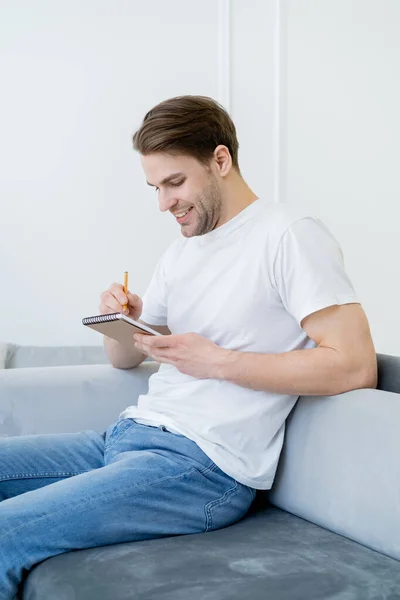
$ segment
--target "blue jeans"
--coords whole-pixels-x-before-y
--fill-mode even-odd
[[[153,427],[139,424],[132,419],[119,419],[102,434],[91,430],[68,434],[33,435],[0,439],[0,600],[10,600],[14,598],[28,571],[36,564],[52,556],[74,550],[145,539],[210,531],[224,527],[241,519],[247,512],[257,491],[238,482],[220,470],[194,442],[181,435],[169,432],[163,426]]]

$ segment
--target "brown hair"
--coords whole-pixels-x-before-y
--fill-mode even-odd
[[[185,95],[163,101],[150,110],[145,116],[142,124],[133,137],[133,148],[143,155],[159,152],[181,153],[195,157],[204,164],[208,164],[216,147],[221,144],[227,147],[231,155],[233,165],[239,172],[238,157],[238,143],[235,126],[227,111],[217,102],[210,97]]]

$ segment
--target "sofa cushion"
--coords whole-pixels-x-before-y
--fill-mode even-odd
[[[24,585],[23,600],[126,600],[244,600],[328,600],[393,600],[400,597],[400,563],[349,540],[276,508],[268,507],[260,510],[251,509],[249,514],[237,524],[213,532],[120,544],[72,552],[53,557],[39,564],[30,572]]]

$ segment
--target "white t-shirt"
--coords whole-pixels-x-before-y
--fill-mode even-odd
[[[167,325],[172,334],[195,332],[213,341],[221,347],[242,352],[279,353],[317,346],[300,326],[301,320],[309,314],[332,305],[359,302],[345,270],[341,248],[322,221],[282,204],[257,199],[228,222],[204,235],[190,238],[180,237],[169,246],[160,259],[144,296],[141,319],[151,325]],[[193,440],[226,473],[241,483],[257,489],[268,489],[272,486],[283,441],[286,418],[296,403],[298,396],[249,389],[224,380],[195,378],[182,373],[171,364],[161,363],[159,370],[149,378],[148,393],[139,396],[137,405],[130,406],[119,416],[150,425],[162,425]]]

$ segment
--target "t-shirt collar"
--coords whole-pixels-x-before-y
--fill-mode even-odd
[[[220,226],[203,235],[192,237],[199,243],[202,245],[210,242],[215,239],[219,239],[228,235],[238,227],[256,215],[259,211],[262,205],[260,198],[258,198],[243,209],[236,215]]]

